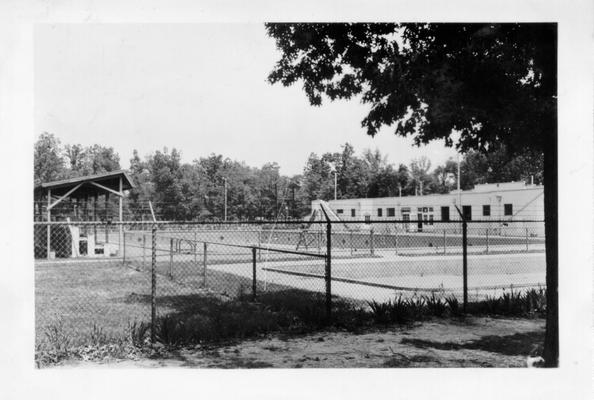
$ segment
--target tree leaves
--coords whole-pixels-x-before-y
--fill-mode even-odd
[[[492,144],[505,143],[510,153],[521,153],[527,150],[543,151],[543,136],[555,133],[556,97],[556,27],[552,24],[383,24],[364,23],[312,24],[282,24],[268,23],[266,27],[268,35],[275,39],[282,56],[269,75],[269,81],[287,86],[301,81],[311,105],[321,105],[325,96],[332,100],[362,95],[362,101],[370,105],[370,110],[361,123],[367,134],[373,136],[384,126],[393,127],[396,135],[413,136],[416,145],[444,138],[446,145],[456,145],[463,151],[474,149],[483,150]],[[461,132],[460,140],[455,144],[450,136],[453,129]]]

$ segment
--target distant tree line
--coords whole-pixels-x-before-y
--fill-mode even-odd
[[[351,144],[345,143],[338,152],[319,154],[311,153],[307,159],[302,174],[287,176],[279,174],[280,166],[274,161],[259,167],[252,167],[217,154],[199,158],[190,163],[182,163],[180,150],[158,150],[142,158],[135,149],[131,158],[129,172],[136,186],[130,191],[126,204],[127,219],[137,220],[150,218],[149,200],[158,219],[163,220],[223,220],[225,212],[225,180],[227,188],[227,220],[265,220],[301,218],[309,213],[311,201],[317,199],[330,200],[334,198],[336,177],[336,195],[338,199],[424,195],[449,192],[457,187],[457,161],[452,159],[433,168],[429,159],[425,157],[414,159],[408,164],[393,164],[378,150],[365,149],[359,157]],[[95,145],[85,147],[79,144],[63,146],[53,134],[43,133],[34,145],[34,184],[73,177],[96,174],[120,169],[120,156],[110,147]],[[481,183],[516,181],[542,183],[543,157],[538,154],[527,154],[511,157],[502,145],[486,154],[471,150],[461,158],[461,188],[465,190]]]

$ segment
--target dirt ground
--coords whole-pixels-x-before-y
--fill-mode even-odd
[[[526,358],[544,340],[544,319],[467,318],[463,321],[449,319],[428,321],[409,327],[390,327],[367,331],[357,334],[341,331],[329,331],[299,336],[272,335],[258,339],[209,347],[201,346],[160,352],[137,360],[107,360],[100,362],[69,361],[59,366],[67,368],[78,367],[99,368],[164,367],[217,368],[370,368],[393,367],[409,368],[422,367],[526,367]]]

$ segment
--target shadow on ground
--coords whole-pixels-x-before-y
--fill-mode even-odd
[[[426,349],[431,348],[441,350],[453,351],[462,349],[479,350],[513,356],[530,354],[534,347],[535,343],[542,343],[544,340],[544,331],[531,331],[533,332],[519,333],[511,335],[501,336],[489,335],[477,340],[462,343],[450,342],[443,342],[405,338],[401,340],[401,344],[410,344],[418,348]]]

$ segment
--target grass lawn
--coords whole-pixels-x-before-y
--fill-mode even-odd
[[[123,335],[131,322],[150,322],[151,310],[151,278],[150,273],[127,267],[118,262],[97,261],[76,263],[72,262],[39,264],[35,266],[35,300],[36,342],[40,343],[46,340],[46,329],[61,322],[61,328],[75,343],[84,341],[93,330],[93,324],[102,329],[106,335]],[[157,315],[185,313],[208,298],[232,298],[244,293],[251,294],[252,283],[251,279],[232,274],[214,270],[207,270],[207,290],[202,287],[203,279],[201,275],[193,274],[175,276],[173,281],[160,273],[167,273],[163,266],[157,276]],[[285,286],[267,284],[267,291],[285,290]],[[258,292],[263,291],[263,284],[258,282]]]

